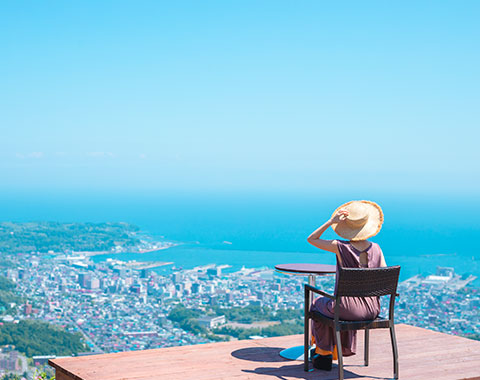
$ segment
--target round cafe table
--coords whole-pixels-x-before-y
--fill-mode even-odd
[[[315,276],[319,276],[333,274],[336,272],[336,265],[302,263],[293,263],[291,264],[281,264],[275,265],[275,271],[286,274],[295,275],[308,276],[308,284],[315,287]],[[304,346],[302,345],[288,348],[281,351],[280,354],[284,358],[292,360],[303,360]],[[312,301],[310,298],[310,305]]]

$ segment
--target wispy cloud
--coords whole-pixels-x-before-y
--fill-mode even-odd
[[[27,155],[29,158],[38,159],[42,158],[44,157],[44,153],[42,152],[32,152]]]
[[[96,158],[112,158],[115,156],[112,152],[94,151],[92,152],[88,152],[85,154],[89,157]]]
[[[34,152],[26,153],[26,154],[18,152],[15,155],[16,158],[21,159],[40,159],[44,157],[46,153],[42,152],[36,151]]]

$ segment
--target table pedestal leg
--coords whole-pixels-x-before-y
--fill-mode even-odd
[[[317,286],[316,285],[316,279],[314,275],[309,275],[308,278],[308,284],[313,287]],[[309,297],[309,305],[312,305],[313,301],[313,292],[310,292]],[[312,346],[311,341],[311,332],[310,330],[309,343],[309,347],[311,347]]]
[[[289,348],[282,350],[279,354],[286,359],[303,361],[304,359],[304,347],[302,344],[301,346],[297,346]],[[308,284],[311,286],[315,286],[316,283],[314,275],[309,275],[308,278]],[[313,300],[313,295],[311,291],[310,293],[310,297],[309,301],[310,305],[312,304]],[[309,346],[311,346],[311,337],[309,337]]]

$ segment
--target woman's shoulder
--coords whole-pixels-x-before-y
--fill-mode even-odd
[[[344,240],[336,239],[335,241],[338,249],[341,254],[343,252],[341,251],[350,250],[351,250],[350,242],[346,240]]]
[[[359,249],[354,247],[349,240],[344,240],[336,239],[337,245],[341,245],[359,250]],[[368,250],[372,248],[373,247],[380,248],[380,246],[376,243],[369,240],[366,240],[369,244],[367,248],[363,249],[366,250]]]

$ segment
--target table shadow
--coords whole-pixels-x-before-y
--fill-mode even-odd
[[[251,361],[258,362],[285,362],[289,360],[282,357],[278,354],[285,348],[271,347],[252,347],[240,349],[232,352],[231,353],[232,356],[238,359]]]

